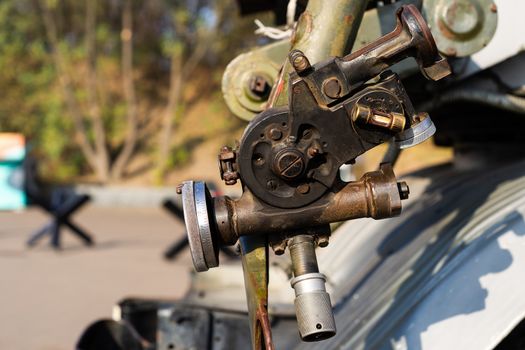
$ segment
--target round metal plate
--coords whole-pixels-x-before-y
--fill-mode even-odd
[[[204,182],[194,182],[194,188],[195,204],[197,216],[198,228],[199,228],[200,240],[204,254],[204,258],[208,267],[208,268],[217,267],[219,263],[218,260],[218,255],[213,243],[213,239],[210,224],[208,210],[208,201],[211,197]]]
[[[249,79],[256,75],[260,75],[266,79],[270,85],[274,85],[274,77],[278,75],[281,63],[285,56],[281,58],[278,50],[276,54],[272,49],[277,43],[242,54],[229,63],[223,75],[222,84],[222,91],[224,96],[224,100],[233,114],[246,121],[252,120],[256,114],[264,110],[266,105],[267,99],[259,99],[252,97],[247,89]],[[282,51],[284,54],[289,50],[286,48]]]
[[[436,129],[434,124],[428,115],[425,115],[422,120],[418,123],[407,129],[397,134],[395,138],[395,143],[399,149],[404,149],[412,147],[421,143],[425,141],[431,137],[435,133]]]
[[[497,7],[493,0],[424,0],[423,7],[429,27],[430,27],[438,48],[440,52],[448,56],[455,57],[466,57],[483,49],[491,40],[495,34],[498,22],[498,14]]]
[[[184,181],[182,189],[182,197],[184,216],[192,258],[195,269],[199,272],[206,271],[208,270],[208,266],[204,257],[204,253],[201,242],[201,237],[199,228],[198,217],[196,210],[194,191],[194,181]]]

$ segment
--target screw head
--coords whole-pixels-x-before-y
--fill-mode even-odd
[[[274,169],[278,175],[286,179],[293,179],[299,177],[303,172],[305,167],[305,163],[302,154],[298,151],[294,149],[285,149],[277,154],[274,165]]]
[[[310,188],[309,184],[305,183],[300,185],[299,185],[296,189],[298,193],[302,194],[306,194],[309,193],[310,189]]]

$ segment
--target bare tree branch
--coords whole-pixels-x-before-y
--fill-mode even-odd
[[[190,56],[186,61],[182,70],[182,75],[183,73],[184,78],[190,77],[194,70],[200,63],[204,57],[206,53],[208,48],[212,41],[209,37],[208,40],[204,40],[200,41]]]
[[[85,0],[86,9],[85,32],[85,44],[87,55],[86,90],[87,102],[93,125],[93,129],[96,153],[97,162],[101,178],[104,182],[108,180],[109,170],[109,160],[108,151],[106,145],[106,137],[97,94],[98,88],[96,65],[96,38],[95,34],[96,26],[96,16],[97,0]]]
[[[123,148],[116,160],[112,168],[112,178],[117,179],[121,177],[132,155],[137,142],[137,125],[138,121],[137,114],[137,104],[135,91],[135,87],[133,79],[133,46],[132,39],[133,35],[132,24],[132,7],[131,0],[126,0],[124,7],[122,19],[122,29],[121,33],[122,47],[122,80],[127,110],[127,130]]]
[[[216,9],[217,19],[215,27],[203,38],[197,38],[194,49],[187,58],[184,58],[184,49],[182,53],[174,53],[171,58],[170,85],[167,104],[162,117],[162,128],[160,137],[159,150],[159,159],[157,164],[158,174],[161,178],[165,176],[167,162],[172,142],[176,115],[174,113],[181,103],[184,82],[189,79],[204,57],[209,47],[213,43],[215,31],[222,23],[224,12],[220,5]],[[178,32],[187,39],[188,35],[183,31],[182,26],[179,26]],[[185,46],[190,46],[188,42]]]
[[[159,172],[159,176],[162,177],[165,175],[167,160],[169,155],[175,120],[174,119],[174,112],[181,99],[182,92],[183,76],[181,69],[182,69],[182,60],[181,55],[173,54],[171,60],[170,85],[167,104],[163,113],[162,128],[160,137],[159,152],[159,158],[157,166]]]
[[[45,1],[41,0],[37,4],[41,10],[44,26],[51,51],[52,58],[57,71],[59,81],[65,100],[67,108],[73,120],[75,131],[75,138],[82,152],[91,168],[99,175],[100,171],[94,149],[89,141],[81,110],[74,95],[74,87],[68,72],[68,65],[66,60],[63,56],[59,49],[59,43],[56,24],[50,9],[46,5]]]

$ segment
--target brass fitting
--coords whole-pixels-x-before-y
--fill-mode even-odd
[[[373,125],[382,128],[390,130],[395,133],[403,131],[406,123],[406,119],[404,115],[399,113],[393,112],[387,113],[377,110],[372,109],[368,106],[358,103],[353,106],[351,118],[353,122],[359,123],[363,125]]]

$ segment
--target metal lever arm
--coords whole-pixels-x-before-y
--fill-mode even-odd
[[[383,72],[396,63],[408,57],[414,57],[419,64],[421,72],[427,79],[438,80],[450,74],[450,67],[448,63],[439,53],[431,33],[418,9],[413,5],[404,5],[397,11],[397,25],[395,29],[372,43],[342,58],[337,57],[311,66],[308,60],[301,51],[294,50],[290,53],[289,58],[299,77],[292,77],[291,82],[301,79],[305,81],[316,98],[317,103],[324,106],[331,105],[342,98],[351,94],[368,81]]]
[[[395,29],[369,45],[362,48],[341,59],[340,65],[351,86],[368,80],[384,71],[394,64],[408,57],[414,57],[417,61],[424,76],[432,80],[438,80],[450,74],[450,68],[446,60],[440,56],[430,30],[418,10],[414,5],[408,5],[400,8],[397,13],[397,24]]]

